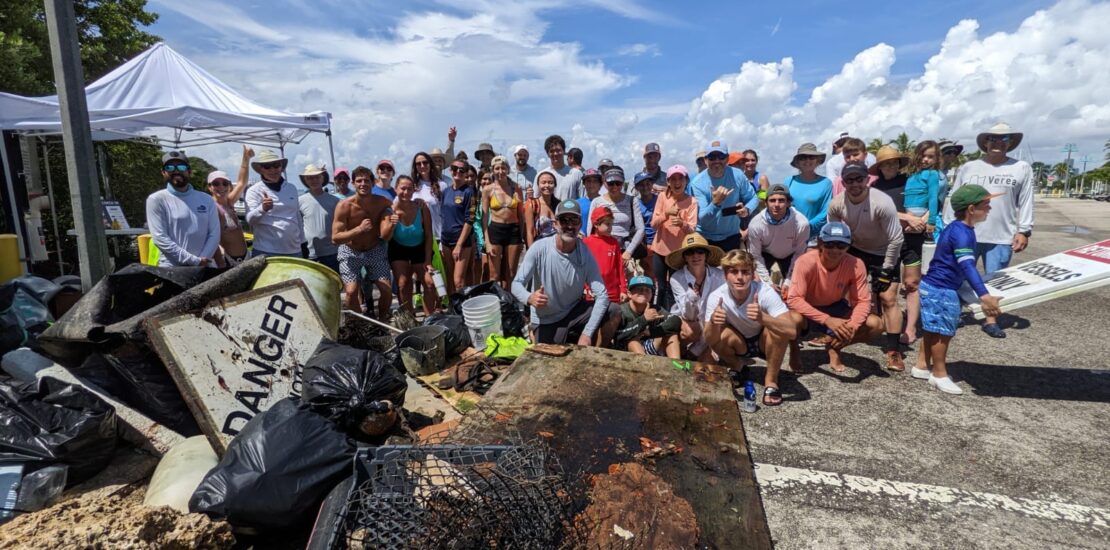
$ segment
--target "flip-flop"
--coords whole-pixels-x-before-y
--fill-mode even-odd
[[[779,388],[767,386],[765,385],[763,393],[762,404],[765,406],[777,406],[782,404],[783,400]]]

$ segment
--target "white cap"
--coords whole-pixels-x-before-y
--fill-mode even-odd
[[[526,152],[528,151],[528,148],[523,144],[518,144],[520,145],[516,145],[513,149],[513,155],[515,155],[522,150]]]
[[[223,179],[229,181],[231,181],[226,172],[220,170],[216,170],[209,173],[207,177],[207,183],[209,184],[213,183],[216,179]]]

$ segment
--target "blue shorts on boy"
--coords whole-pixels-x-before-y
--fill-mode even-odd
[[[965,280],[969,283],[977,296],[989,294],[976,268],[976,239],[974,229],[958,220],[945,227],[937,241],[935,255],[920,285],[922,328],[928,332],[949,336],[954,335],[960,313],[960,302],[956,292]]]

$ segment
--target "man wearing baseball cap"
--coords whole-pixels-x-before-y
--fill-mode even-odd
[[[999,123],[977,136],[976,142],[983,156],[960,167],[951,189],[952,194],[964,185],[979,184],[992,193],[1005,193],[1005,199],[991,202],[991,210],[985,221],[974,226],[977,242],[975,254],[977,260],[982,259],[985,276],[989,279],[993,273],[1009,266],[1013,254],[1025,250],[1032,233],[1034,222],[1034,189],[1032,168],[1027,162],[1009,157],[1008,153],[1017,149],[1023,138],[1023,133],[1014,131],[1007,123]],[[998,325],[996,317],[987,315],[982,330],[993,338],[1004,338],[1007,333]],[[952,206],[945,208],[945,221],[949,222],[954,218]]]
[[[899,339],[902,329],[902,314],[897,298],[898,284],[900,280],[900,259],[904,236],[897,208],[890,196],[880,190],[872,190],[869,184],[870,173],[863,161],[850,161],[843,167],[842,176],[845,187],[844,193],[833,197],[828,206],[828,220],[844,222],[852,231],[852,245],[848,253],[862,260],[871,278],[872,289],[881,307],[880,311],[885,322],[886,332],[883,348],[888,360],[887,368],[899,372],[905,370]]]
[[[146,198],[146,211],[147,225],[152,239],[159,251],[158,265],[163,267],[180,266],[216,266],[213,261],[220,243],[220,217],[213,196],[194,189],[189,180],[191,169],[187,157],[179,151],[169,151],[162,156],[162,175],[166,186]]]
[[[582,225],[582,216],[576,200],[568,199],[560,201],[555,213],[557,233],[552,237],[538,240],[525,254],[511,286],[513,296],[532,307],[532,322],[535,342],[556,344],[571,343],[586,346],[592,345],[608,314],[610,301],[597,264],[589,250],[579,242],[579,232]],[[583,290],[588,285],[593,296],[592,302],[583,299]],[[612,333],[602,336],[601,343],[605,344]]]
[[[518,144],[513,149],[513,153],[514,162],[510,165],[509,178],[517,184],[524,192],[527,197],[531,197],[535,180],[537,176],[537,170],[528,163],[530,156],[528,148],[523,144]]]
[[[666,176],[660,165],[661,157],[661,150],[659,144],[653,142],[645,145],[642,156],[644,161],[644,166],[641,172],[635,176],[634,181],[639,182],[642,176],[649,178],[651,183],[659,189],[664,189],[666,186]]]
[[[853,234],[848,225],[838,221],[830,221],[819,231],[817,248],[809,251],[796,260],[790,289],[786,301],[797,327],[799,338],[811,330],[821,331],[828,337],[825,346],[829,359],[829,367],[838,374],[846,368],[840,358],[840,350],[850,344],[868,341],[883,331],[883,320],[871,312],[872,298],[864,263],[847,252],[853,241]],[[790,366],[796,371],[801,368],[797,339],[791,342]]]
[[[754,258],[756,273],[759,279],[766,284],[773,286],[784,298],[789,288],[792,271],[797,259],[806,252],[810,233],[810,224],[804,215],[792,207],[792,198],[786,187],[780,184],[771,185],[767,195],[767,208],[754,216],[748,230],[747,240],[748,250]],[[774,285],[771,278],[770,269],[772,265],[777,265],[781,276],[780,284]]]
[[[758,207],[759,199],[752,186],[742,171],[727,165],[728,153],[727,143],[720,140],[713,140],[706,147],[708,169],[694,177],[690,185],[691,193],[698,202],[699,212],[697,231],[701,234],[712,244],[728,251],[741,248],[740,219]]]
[[[989,218],[994,198],[1004,193],[992,193],[978,184],[965,184],[951,195],[950,201],[956,219],[942,231],[936,245],[936,250],[928,271],[919,286],[921,302],[921,320],[924,338],[915,367],[910,370],[913,379],[927,379],[932,387],[949,394],[961,394],[962,390],[949,378],[946,367],[946,354],[959,322],[961,307],[957,291],[966,281],[979,297],[984,313],[996,317],[1000,314],[999,297],[991,296],[977,270],[975,253],[977,246],[975,227]]]

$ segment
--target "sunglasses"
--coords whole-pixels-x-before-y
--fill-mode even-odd
[[[214,187],[218,187],[229,186],[231,185],[230,181],[224,180],[217,180],[208,184],[209,186]]]
[[[843,182],[847,184],[852,183],[860,183],[865,181],[867,177],[859,176],[853,176],[855,177],[845,178]]]
[[[173,171],[182,172],[186,172],[190,169],[189,165],[185,164],[167,164],[163,166],[163,170],[167,172],[175,172]]]
[[[713,161],[721,161],[726,159],[727,155],[720,153],[713,153],[704,157],[708,160]]]
[[[275,162],[273,163],[258,164],[260,168],[265,170],[280,169],[283,165],[279,162]]]
[[[838,242],[825,242],[821,245],[826,248],[831,249],[843,250],[849,248],[849,244]]]
[[[708,251],[704,249],[700,248],[693,248],[695,249],[690,249],[683,252],[683,257],[689,257],[695,255],[707,255]]]
[[[456,166],[452,165],[450,168],[452,172],[457,172],[464,169],[464,167],[460,166]]]
[[[959,153],[955,150],[946,150],[942,152],[943,157],[944,156],[957,156],[958,154]]]
[[[417,161],[413,164],[416,166],[428,166],[430,163],[427,161]]]
[[[577,226],[581,224],[581,220],[579,217],[571,215],[565,215],[557,218],[557,220],[561,225],[568,226]]]
[[[989,136],[987,141],[996,141],[1006,143],[1010,142],[1011,136],[1007,135],[1003,135],[999,136]]]
[[[623,186],[624,182],[622,181],[609,181],[605,183],[608,186]]]

